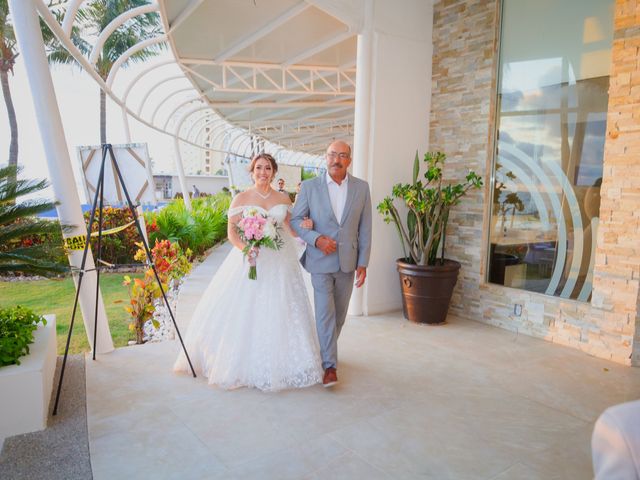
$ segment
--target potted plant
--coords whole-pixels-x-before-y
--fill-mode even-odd
[[[420,162],[417,150],[413,170],[413,183],[394,185],[391,197],[384,198],[376,208],[382,214],[386,223],[394,222],[403,248],[404,256],[396,261],[402,290],[404,315],[409,321],[432,324],[440,324],[445,322],[450,300],[460,267],[460,262],[445,258],[446,230],[451,207],[458,204],[463,196],[471,189],[480,189],[483,183],[481,177],[471,170],[462,183],[443,183],[443,166],[447,155],[441,152],[429,152],[424,155],[424,161],[426,165],[425,180],[420,179]],[[401,200],[408,211],[405,222],[394,203],[394,199]]]
[[[7,308],[0,308],[0,367],[11,365],[20,365],[19,358],[30,353],[29,344],[34,343],[34,331],[36,331],[39,323],[46,325],[47,321],[42,316],[38,315],[29,309],[18,305],[18,306]]]

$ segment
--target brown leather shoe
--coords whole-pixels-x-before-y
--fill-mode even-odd
[[[323,380],[323,386],[326,387],[331,387],[337,384],[338,383],[337,372],[335,368],[330,367],[325,370]]]

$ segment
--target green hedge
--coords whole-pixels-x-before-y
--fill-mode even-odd
[[[189,249],[197,256],[202,255],[205,251],[226,238],[227,228],[227,213],[231,200],[231,196],[225,192],[207,197],[192,199],[192,212],[188,212],[182,199],[174,200],[158,212],[145,212],[145,218],[150,244],[154,245],[156,240],[168,240],[179,243],[184,252]]]
[[[135,224],[121,231],[107,235],[102,235],[101,246],[101,259],[109,263],[116,264],[129,264],[133,262],[133,258],[138,248],[136,242],[142,241]],[[125,225],[133,221],[133,218],[128,207],[112,207],[108,206],[103,208],[103,231],[113,228]],[[91,236],[91,246],[94,257],[97,255],[97,250],[98,236]],[[92,226],[92,232],[98,232],[99,211],[96,209],[94,222]],[[85,220],[88,224],[90,212],[85,212],[84,215]]]
[[[0,308],[0,367],[15,364],[20,365],[19,358],[29,353],[29,344],[33,343],[34,339],[33,333],[37,328],[39,321],[46,325],[46,320],[29,309],[19,306],[7,308]]]

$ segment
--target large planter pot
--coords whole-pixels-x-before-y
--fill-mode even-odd
[[[404,317],[413,322],[434,325],[445,323],[452,294],[461,265],[458,261],[445,259],[444,265],[426,266],[421,266],[405,262],[404,259],[397,259],[397,264],[402,292],[403,308]]]

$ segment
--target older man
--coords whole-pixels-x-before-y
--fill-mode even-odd
[[[326,154],[327,173],[303,182],[292,214],[291,225],[307,244],[301,263],[311,275],[314,294],[316,325],[321,349],[322,363],[324,371],[323,386],[328,387],[337,384],[337,340],[345,320],[355,278],[355,287],[361,287],[365,281],[371,246],[371,201],[368,183],[347,173],[351,160],[351,147],[343,141],[335,141],[328,148]],[[301,228],[301,223],[306,216],[313,220],[313,229]]]

